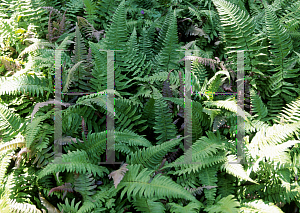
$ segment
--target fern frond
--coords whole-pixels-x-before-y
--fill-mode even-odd
[[[107,46],[108,49],[117,50],[121,50],[125,49],[125,47],[128,37],[128,31],[126,25],[126,18],[125,5],[125,1],[123,0],[120,4],[116,10],[114,15],[112,19],[112,23],[108,30],[106,34],[105,42]]]
[[[44,90],[50,92],[46,81],[45,78],[38,78],[34,73],[34,76],[28,75],[24,75],[17,77],[2,77],[0,80],[0,95],[5,95],[5,94],[9,95],[20,94],[20,92],[25,93],[29,92],[28,93],[32,96],[36,95],[38,96],[44,94]]]
[[[73,199],[70,204],[67,197],[65,200],[65,204],[63,204],[59,203],[58,206],[59,209],[62,213],[63,211],[73,213],[78,212],[80,203],[81,203],[81,201],[77,202],[75,206],[75,198],[73,198]]]
[[[2,140],[4,141],[8,141],[18,134],[18,133],[22,133],[25,127],[25,125],[23,125],[24,121],[23,120],[19,115],[14,113],[13,110],[9,109],[9,108],[2,104],[0,104],[0,128],[1,132],[3,129],[4,131],[1,136],[3,137]]]
[[[161,144],[163,142],[176,137],[177,130],[175,125],[172,121],[171,116],[168,112],[169,110],[167,105],[163,99],[162,100],[162,95],[155,89],[153,94],[155,101],[155,120],[156,120],[154,128],[155,129],[155,133],[160,134],[156,139],[157,139],[157,144]]]
[[[95,164],[90,163],[89,158],[87,154],[84,150],[79,150],[71,152],[67,154],[63,154],[61,158],[55,158],[53,162],[47,165],[39,174],[37,178],[38,181],[40,179],[47,175],[54,173],[66,171],[69,172],[77,172],[81,174],[86,173],[86,172],[96,174],[102,177],[104,173],[108,173],[108,172],[107,168],[95,165]]]
[[[31,148],[31,144],[32,144],[37,134],[40,129],[42,124],[40,123],[50,117],[53,112],[51,111],[48,112],[48,113],[43,116],[38,117],[35,119],[27,126],[26,131],[26,137],[25,135],[26,141],[26,146],[27,148]]]
[[[174,162],[164,166],[163,168],[172,168],[170,167],[181,168],[174,172],[172,170],[170,173],[176,174],[180,175],[186,173],[190,174],[191,172],[195,173],[202,169],[211,165],[217,164],[223,161],[226,161],[226,157],[222,154],[216,155],[219,151],[217,150],[222,150],[223,145],[221,141],[225,142],[220,138],[220,134],[221,133],[217,132],[217,136],[212,133],[213,132],[208,132],[208,137],[204,136],[197,140],[185,153],[185,155],[180,157]],[[191,156],[193,164],[189,163],[188,164],[184,162],[184,158],[187,156]]]
[[[279,124],[288,123],[294,123],[300,121],[300,104],[300,100],[295,100],[288,104],[287,103],[287,107],[284,107],[281,112],[279,116],[276,117],[279,119],[274,121],[277,123],[281,123]]]
[[[265,147],[269,145],[274,146],[278,144],[281,144],[299,130],[300,126],[300,122],[295,122],[297,123],[287,124],[275,124],[271,127],[263,128],[258,132],[256,134],[253,138],[249,146],[249,150],[253,158],[255,158],[255,156],[259,156],[260,151],[258,150],[263,150]]]
[[[78,174],[80,175],[76,176],[75,175],[74,190],[78,192],[82,195],[84,200],[89,199],[91,199],[91,196],[95,194],[95,188],[98,186],[95,184],[95,180],[92,176],[92,174]]]
[[[242,110],[240,106],[238,105],[237,104],[235,100],[227,100],[223,101],[219,100],[220,101],[206,101],[202,102],[208,107],[215,106],[218,108],[223,108],[227,110],[237,114],[242,117],[244,117],[242,113],[246,114],[245,115],[245,119],[249,121],[247,118],[252,116],[248,113]]]
[[[223,198],[216,203],[215,205],[205,208],[206,211],[210,213],[215,212],[226,212],[237,213],[241,212],[239,210],[240,204],[234,197],[234,195],[228,195],[228,196]]]
[[[163,156],[165,156],[170,149],[179,144],[179,142],[184,138],[176,138],[178,139],[168,141],[156,146],[150,147],[146,149],[140,150],[127,156],[126,162],[129,164],[139,164],[143,165],[143,167],[151,169],[156,169],[157,166],[161,163]]]
[[[74,73],[79,67],[83,61],[80,61],[76,63],[71,69],[67,71],[68,73],[67,78],[66,78],[64,86],[62,92],[65,93],[67,92],[69,88],[73,78]]]
[[[25,39],[25,41],[29,41],[34,42],[34,43],[27,47],[19,54],[18,58],[21,58],[24,54],[32,52],[38,50],[39,48],[50,47],[55,48],[54,44],[52,44],[48,42],[35,38],[27,38],[29,39]]]
[[[38,209],[37,209],[35,205],[27,203],[19,203],[14,200],[11,200],[10,203],[10,208],[11,212],[16,213],[14,212],[22,213],[26,213],[30,212],[35,213],[43,213]]]
[[[23,136],[19,134],[16,138],[16,139],[13,140],[9,142],[3,143],[0,145],[0,152],[5,151],[16,149],[18,147],[20,147],[21,148],[25,146],[25,140]]]
[[[134,205],[136,210],[142,212],[149,213],[160,212],[164,213],[165,212],[165,208],[163,204],[155,199],[149,199],[139,198],[134,201],[133,200],[133,205]]]
[[[124,196],[126,192],[128,200],[134,195],[139,194],[139,195],[149,199],[156,197],[183,198],[192,201],[199,202],[192,195],[179,185],[173,181],[169,178],[158,174],[152,180],[151,175],[153,171],[146,168],[140,171],[140,165],[128,165],[128,171],[119,185],[117,189],[120,190],[122,189],[121,196],[121,200]]]
[[[267,108],[264,104],[261,99],[255,92],[252,88],[250,91],[251,99],[252,106],[251,106],[254,113],[256,113],[256,116],[258,120],[262,120],[261,119],[267,116],[268,112]]]
[[[279,213],[283,213],[283,212],[280,208],[276,206],[272,203],[271,202],[267,203],[264,201],[260,199],[261,200],[256,200],[251,202],[245,203],[243,203],[240,209],[241,211],[241,213],[261,213],[266,213],[270,212]]]
[[[226,157],[228,160],[221,166],[221,170],[222,169],[226,170],[227,173],[239,178],[242,180],[244,180],[252,182],[258,184],[257,182],[251,179],[244,169],[242,165],[236,162],[234,162],[236,158],[236,156],[232,155],[230,155]]]

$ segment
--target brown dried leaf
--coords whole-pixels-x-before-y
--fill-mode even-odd
[[[128,170],[126,167],[128,164],[124,163],[126,164],[124,164],[120,167],[121,168],[117,170],[110,173],[108,176],[110,178],[112,177],[114,181],[115,188],[117,188],[118,185],[123,178],[125,174]]]

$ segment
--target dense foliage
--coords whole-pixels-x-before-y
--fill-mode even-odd
[[[299,16],[300,1],[253,0],[68,0],[7,0],[0,3],[0,176],[0,212],[210,212],[300,212],[300,186],[298,182],[298,172],[300,160],[299,136],[300,124],[300,67]],[[62,94],[62,133],[64,140],[54,140],[55,86],[55,58],[57,50],[61,50],[62,93],[78,92],[76,95]],[[185,69],[185,63],[191,61],[192,95],[192,147],[184,149],[185,127]],[[114,61],[115,90],[114,113],[106,106],[107,78],[107,52],[99,50],[116,50]],[[107,114],[114,115],[115,161],[123,164],[104,164],[106,157]],[[236,160],[237,116],[241,109],[245,115],[245,163]],[[237,100],[237,51],[244,51],[245,95],[244,105],[240,106]],[[61,156],[56,155],[54,148],[57,144],[63,147]],[[195,163],[186,164],[183,159],[189,155]],[[193,50],[193,57],[185,57],[185,50]]]

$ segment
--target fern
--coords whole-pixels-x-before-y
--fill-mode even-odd
[[[209,207],[205,208],[206,211],[210,213],[215,212],[227,212],[238,213],[239,211],[240,210],[236,207],[240,207],[240,204],[236,199],[235,200],[233,195],[228,195],[228,196],[223,198],[216,203],[216,205]]]
[[[157,175],[152,180],[151,175],[152,171],[147,169],[140,170],[140,165],[131,165],[127,167],[129,171],[127,172],[122,181],[118,186],[117,190],[123,189],[121,195],[121,199],[127,192],[127,198],[130,199],[132,195],[138,193],[146,198],[150,198],[150,199],[154,197],[154,193],[159,197],[164,197],[183,198],[187,199],[191,201],[199,202],[191,195],[184,189],[167,177]]]
[[[241,208],[241,212],[245,213],[248,212],[269,212],[271,211],[275,213],[282,213],[283,211],[278,207],[271,203],[266,203],[261,200],[256,200],[256,201],[245,203],[243,203],[243,206]]]
[[[23,132],[25,127],[23,119],[18,115],[16,114],[14,114],[13,110],[9,109],[9,108],[2,104],[0,104],[0,122],[1,120],[0,126],[0,130],[6,130],[1,134],[3,138],[2,140],[4,141],[8,141],[18,134]]]
[[[250,91],[251,97],[251,103],[253,104],[252,108],[254,113],[258,114],[256,115],[258,116],[254,116],[259,120],[260,120],[267,116],[268,112],[267,108],[264,104],[259,96],[255,94],[254,90],[252,90]]]
[[[79,151],[74,151],[67,154],[62,155],[62,159],[54,158],[56,159],[52,163],[47,165],[39,174],[37,178],[37,180],[38,180],[49,174],[63,171],[83,173],[87,172],[97,174],[100,176],[102,176],[104,172],[109,172],[106,168],[95,165],[89,162],[88,157],[88,156],[85,151],[81,151],[77,150]],[[70,165],[72,165],[72,168],[70,168]]]
[[[164,155],[165,157],[167,150],[169,150],[180,143],[179,142],[184,138],[177,139],[178,139],[167,141],[169,142],[164,142],[163,144],[147,148],[147,149],[142,150],[138,150],[138,151],[127,156],[126,162],[133,165],[136,164],[141,164],[145,168],[153,169],[157,169],[158,166],[161,162]]]
[[[65,204],[58,204],[59,209],[61,212],[64,211],[72,213],[74,213],[78,212],[79,206],[81,202],[80,200],[75,206],[75,198],[73,199],[71,203],[70,204],[67,197],[66,200]]]
[[[163,102],[164,101],[160,98],[161,94],[157,92],[159,91],[154,91],[155,107],[155,113],[156,115],[155,120],[156,120],[154,128],[155,129],[155,133],[160,134],[156,139],[158,140],[157,144],[161,144],[161,143],[170,139],[175,138],[176,134],[176,129],[175,125],[171,122],[171,118],[170,115],[168,115],[167,104]],[[163,114],[163,117],[159,117],[157,116],[162,116]]]
[[[135,200],[137,201],[133,201],[133,205],[134,205],[136,210],[139,211],[151,213],[152,212],[165,212],[165,208],[163,204],[155,199],[147,199],[139,198]]]

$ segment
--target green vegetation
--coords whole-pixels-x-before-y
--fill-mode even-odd
[[[7,0],[0,3],[0,213],[15,212],[111,212],[225,212],[300,212],[300,186],[298,182],[298,171],[300,163],[299,133],[300,127],[300,30],[300,1],[254,0],[243,1],[233,0],[85,0]],[[114,109],[115,161],[123,164],[103,164],[106,160],[107,116],[114,112],[107,110],[107,52],[99,50],[116,50],[114,60],[115,93]],[[62,94],[62,134],[64,141],[54,139],[55,85],[55,63],[57,50],[61,50],[62,93],[91,93],[87,95]],[[191,61],[192,97],[192,129],[184,125],[185,93],[185,62]],[[236,160],[237,116],[242,111],[245,115],[245,163]],[[239,103],[237,86],[238,51],[244,51],[245,95],[244,106]],[[184,150],[185,130],[190,131],[192,146]],[[58,156],[54,149],[56,145],[62,145],[62,155]],[[186,164],[183,159],[189,155],[195,163]],[[195,50],[192,57],[185,57],[185,50]],[[233,94],[225,95],[216,95],[225,92]]]

